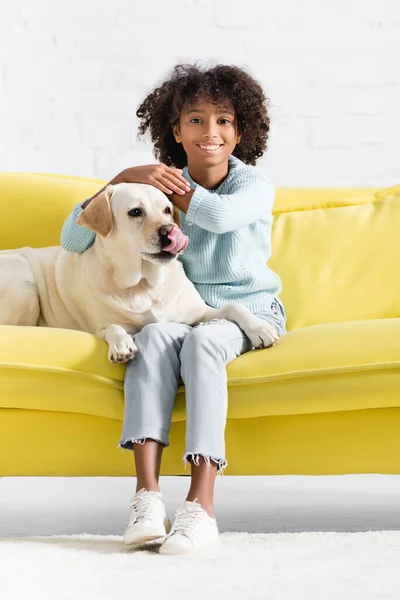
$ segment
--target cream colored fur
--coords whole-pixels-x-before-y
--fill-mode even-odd
[[[156,258],[156,254],[162,250],[158,231],[161,226],[171,224],[173,220],[171,203],[162,192],[151,186],[139,184],[119,184],[113,187],[109,186],[90,203],[80,216],[77,222],[97,232],[93,246],[81,254],[67,252],[59,246],[39,249],[25,248],[0,252],[0,325],[34,325],[73,329],[89,332],[106,340],[109,346],[109,359],[114,362],[123,362],[132,358],[136,351],[133,336],[149,323],[171,321],[193,325],[214,319],[227,319],[237,323],[256,347],[267,347],[277,342],[279,338],[276,329],[238,304],[228,305],[219,310],[208,307],[185,275],[181,263],[174,257]],[[143,214],[139,217],[128,216],[128,211],[139,207]]]

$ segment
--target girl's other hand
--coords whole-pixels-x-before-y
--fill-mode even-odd
[[[184,177],[180,169],[169,167],[162,163],[154,164],[127,168],[123,171],[115,178],[115,182],[140,183],[152,185],[166,194],[176,193],[183,195],[190,190],[190,186]]]

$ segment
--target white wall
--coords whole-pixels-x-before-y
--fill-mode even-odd
[[[150,146],[136,140],[136,107],[143,97],[176,62],[210,59],[246,67],[261,82],[271,99],[272,130],[269,151],[258,165],[268,171],[277,185],[390,185],[400,182],[400,1],[394,0],[140,0],[0,0],[0,170],[65,173],[107,179],[129,165],[154,162]]]

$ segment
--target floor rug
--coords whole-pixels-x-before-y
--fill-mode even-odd
[[[195,555],[170,557],[158,555],[158,545],[153,543],[142,549],[124,548],[118,536],[79,535],[6,539],[0,540],[0,599],[5,600],[20,600],[29,598],[41,600],[127,600],[204,600],[224,599],[235,600],[368,600],[377,599],[398,600],[400,596],[400,531],[371,531],[358,533],[330,532],[317,532],[262,534],[228,533],[221,535],[220,544]]]

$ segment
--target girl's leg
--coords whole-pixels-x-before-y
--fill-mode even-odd
[[[158,482],[163,448],[169,445],[168,438],[172,411],[179,380],[180,370],[179,354],[185,337],[192,328],[188,326],[174,323],[147,324],[135,338],[135,343],[138,349],[136,356],[128,364],[125,380],[125,408],[120,447],[134,450],[137,475],[137,490],[144,488],[149,491],[158,491]]]
[[[214,488],[216,472],[226,466],[224,437],[227,409],[227,381],[226,364],[244,352],[250,349],[251,343],[236,324],[225,321],[214,321],[195,328],[186,336],[180,353],[181,365],[181,374],[186,390],[186,446],[185,459],[191,462],[192,480],[186,503],[177,513],[171,532],[160,548],[160,554],[181,554],[218,541],[218,529],[214,514]]]
[[[215,518],[214,509],[214,494],[215,480],[217,472],[217,464],[213,462],[207,463],[203,457],[199,457],[198,463],[196,465],[192,459],[191,464],[191,485],[187,497],[187,501],[195,501],[199,502],[210,517]]]
[[[137,492],[142,489],[149,491],[160,491],[159,486],[159,479],[162,455],[164,447],[164,445],[151,439],[147,439],[142,443],[134,443],[134,453],[137,481],[136,490]]]
[[[213,321],[192,329],[185,339],[181,351],[181,373],[186,389],[186,406],[187,418],[185,458],[191,461],[192,480],[187,499],[193,502],[196,498],[210,516],[214,517],[214,489],[216,472],[226,467],[224,434],[226,422],[228,399],[226,365],[239,356],[252,348],[251,343],[240,328],[235,323],[224,321]],[[257,316],[266,320],[277,329],[281,337],[285,334],[285,315],[275,299],[271,305],[270,310],[258,313]]]
[[[186,396],[186,446],[185,459],[191,462],[192,480],[187,500],[192,501],[196,499],[210,516],[214,517],[214,486],[216,473],[226,467],[224,431],[226,422],[228,398],[226,365],[238,356],[251,349],[251,343],[239,327],[235,323],[224,321],[214,321],[192,329],[185,339],[180,353],[182,378],[185,384]]]
[[[131,509],[130,520],[123,537],[125,545],[135,545],[165,536],[169,532],[171,525],[169,521],[158,485],[158,481],[163,447],[167,445],[172,410],[179,380],[180,368],[179,353],[185,336],[191,328],[187,326],[171,323],[148,325],[134,338],[138,349],[136,356],[128,365],[125,380],[125,407],[123,428],[120,447],[134,449],[137,474],[137,490],[131,501]]]

